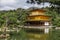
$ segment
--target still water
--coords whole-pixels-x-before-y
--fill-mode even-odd
[[[49,34],[43,34],[31,33],[27,33],[28,39],[31,40],[46,40],[48,35]]]
[[[24,32],[20,34],[18,33],[19,34],[13,33],[15,34],[10,34],[10,37],[6,38],[0,38],[0,40],[46,40],[48,36],[48,34],[46,34],[38,32],[26,32],[26,35],[24,35],[25,33]],[[22,35],[23,35],[23,36],[22,37]]]

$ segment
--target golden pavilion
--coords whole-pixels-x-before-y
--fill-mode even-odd
[[[26,25],[25,23],[25,28],[29,28],[38,29],[45,28],[43,29],[48,28],[51,26],[51,16],[47,16],[45,12],[47,12],[45,10],[38,8],[34,8],[30,10],[29,9],[29,14],[27,18]]]

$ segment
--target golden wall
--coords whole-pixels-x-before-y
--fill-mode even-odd
[[[45,15],[44,12],[40,11],[36,10],[38,11],[33,11],[29,14],[30,16],[35,15]]]
[[[27,16],[29,22],[30,21],[38,21],[43,20],[41,21],[46,21],[50,20],[50,17],[45,15],[45,11],[43,10],[34,10],[30,11],[30,13],[28,17]]]
[[[29,15],[28,20],[33,21],[43,20],[44,21],[45,20],[46,21],[50,20],[50,17],[48,16],[41,15],[39,16],[30,16]]]

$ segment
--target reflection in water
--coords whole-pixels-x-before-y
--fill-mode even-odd
[[[11,33],[9,38],[7,38],[5,39],[8,40],[46,40],[46,39],[48,35],[49,34],[45,34],[41,32],[43,31],[39,32],[40,31],[36,32],[38,31],[28,31],[30,32],[26,31],[25,30],[26,34],[25,36],[23,31],[22,35],[23,33],[23,37],[20,33],[16,34],[18,33],[12,33],[14,34]],[[5,40],[4,39],[0,39],[1,40]]]
[[[27,34],[29,39],[32,40],[30,39],[37,40],[46,40],[47,34],[39,34],[29,33]]]

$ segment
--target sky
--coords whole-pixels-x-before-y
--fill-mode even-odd
[[[41,5],[33,4],[29,4],[25,2],[28,0],[0,0],[0,10],[11,10],[19,8],[29,9],[27,8],[32,7],[41,7],[39,8],[43,7],[42,3]],[[45,7],[50,5],[48,4],[50,3],[45,3],[44,7],[45,5]]]

